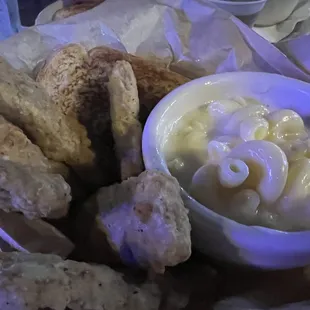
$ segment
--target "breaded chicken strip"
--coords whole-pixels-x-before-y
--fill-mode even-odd
[[[177,87],[189,81],[187,78],[167,69],[165,64],[135,56],[103,46],[95,48],[87,52],[86,48],[79,44],[69,44],[55,51],[40,65],[35,70],[36,81],[40,83],[50,96],[57,107],[63,114],[72,115],[86,128],[96,157],[96,170],[91,175],[97,178],[96,185],[107,186],[120,181],[118,161],[115,155],[115,148],[111,125],[109,93],[107,87],[109,75],[116,61],[125,60],[131,64],[137,81],[140,105],[139,119],[143,125],[154,106],[168,93]],[[85,175],[80,175],[84,179]]]
[[[0,56],[0,114],[15,125],[22,129],[31,140],[40,147],[44,154],[49,158],[59,162],[64,162],[73,167],[79,170],[86,168],[93,165],[94,153],[89,149],[90,143],[85,128],[79,124],[76,119],[63,115],[61,111],[55,106],[41,86],[24,73],[16,70],[12,67]]]
[[[0,159],[0,209],[1,209],[7,212],[22,212],[27,218],[59,218],[64,216],[68,213],[69,203],[71,201],[70,188],[61,175],[47,173],[39,169],[21,165],[13,162]]]
[[[117,61],[124,60],[130,63],[133,69],[137,82],[139,92],[140,106],[140,120],[145,121],[150,112],[161,99],[170,92],[179,86],[190,81],[188,78],[168,69],[166,64],[160,61],[151,60],[136,56],[110,48],[106,46],[100,46],[94,48],[89,51],[89,59],[91,71],[99,77],[100,77],[100,82],[104,81],[104,75],[108,72],[107,65],[112,65]]]
[[[81,179],[91,183],[95,183],[97,188],[106,184],[111,184],[110,179],[115,173],[114,165],[115,157],[114,150],[109,151],[108,145],[101,135],[95,139],[93,133],[93,127],[98,128],[102,132],[104,129],[101,123],[97,121],[98,114],[91,115],[93,103],[100,101],[100,106],[104,105],[104,101],[97,87],[93,86],[93,82],[89,81],[88,57],[87,50],[81,44],[70,44],[56,50],[42,63],[38,64],[35,70],[36,80],[46,91],[59,111],[67,117],[71,117],[78,121],[87,133],[92,142],[92,147],[96,152],[96,158],[93,164],[93,169],[87,169],[86,172],[79,173]],[[109,112],[105,111],[105,118],[110,118]],[[100,166],[101,159],[107,164]],[[98,148],[103,151],[98,153]]]
[[[31,142],[23,132],[21,129],[15,126],[0,115],[0,158],[25,165],[41,168],[41,169],[51,173],[60,173],[65,179],[69,173],[69,169],[64,164],[53,161],[46,158],[39,147]]]
[[[112,131],[115,144],[116,153],[119,161],[120,161],[121,177],[122,180],[126,180],[130,177],[139,175],[143,170],[142,155],[141,148],[142,130],[141,125],[138,119],[139,115],[139,101],[137,85],[135,76],[131,66],[127,61],[117,61],[113,67],[112,71],[109,78],[108,88],[110,97],[110,111],[112,126]]]
[[[94,213],[98,212],[95,226],[104,231],[111,246],[120,256],[123,261],[128,264],[137,264],[143,268],[150,268],[159,273],[164,272],[166,266],[174,266],[187,260],[191,254],[191,244],[190,233],[191,229],[188,217],[188,212],[184,205],[180,195],[180,188],[176,179],[161,172],[157,171],[145,171],[137,177],[133,177],[121,183],[100,189],[96,195],[90,199],[86,206],[86,212]]]
[[[126,283],[121,274],[106,266],[92,266],[88,264],[71,261],[64,261],[60,257],[52,255],[15,253],[0,253],[0,310],[35,310],[47,308],[55,310],[63,310],[67,307],[73,310],[158,310],[160,299],[160,294],[155,286],[139,287]]]
[[[16,213],[7,213],[1,210],[0,211],[0,238],[8,244],[11,248],[21,252],[30,253],[40,253],[55,254],[65,258],[71,253],[74,247],[73,243],[70,240],[54,227],[40,219],[35,219],[31,220],[26,218],[24,215]]]
[[[35,69],[36,81],[40,83],[51,98],[52,98],[53,102],[64,115],[69,115],[78,119],[78,113],[80,109],[80,105],[82,102],[81,89],[84,85],[88,72],[87,59],[87,50],[82,45],[76,44],[69,44],[64,47],[54,50],[43,63],[39,63]]]

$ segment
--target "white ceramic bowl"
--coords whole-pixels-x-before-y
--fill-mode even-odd
[[[210,2],[214,4],[220,8],[229,12],[234,15],[240,16],[245,15],[250,15],[255,14],[261,11],[263,8],[267,0],[260,0],[240,1],[218,0],[209,0]]]
[[[287,108],[295,110],[304,118],[306,123],[310,118],[310,84],[273,74],[244,72],[236,73],[227,73],[209,76],[194,80],[176,89],[162,99],[149,116],[143,134],[143,155],[146,169],[156,169],[169,173],[163,153],[163,146],[174,123],[186,113],[210,101],[240,96],[252,97],[264,104],[281,108]],[[310,264],[310,231],[288,233],[261,227],[243,225],[219,215],[203,206],[192,198],[182,189],[182,195],[186,206],[190,211],[190,218],[192,226],[192,240],[195,247],[204,253],[221,260],[268,269],[286,269]]]
[[[35,21],[35,25],[40,25],[47,24],[52,22],[52,18],[55,13],[59,10],[63,8],[63,1],[59,0],[55,2],[44,8],[38,15]]]
[[[245,23],[249,25],[253,25],[259,13],[260,13],[264,6],[267,0],[255,0],[245,1],[217,0],[209,0],[210,2],[214,4],[218,7],[226,11],[239,18]]]

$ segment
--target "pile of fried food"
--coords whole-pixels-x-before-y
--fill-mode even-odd
[[[62,310],[67,307],[74,310],[169,309],[163,305],[163,294],[158,283],[148,281],[138,285],[126,282],[122,274],[102,264],[122,264],[136,268],[148,270],[153,279],[165,272],[166,267],[174,266],[187,260],[191,254],[190,225],[187,212],[180,196],[180,189],[176,179],[158,171],[145,171],[141,153],[141,137],[143,126],[150,112],[160,99],[173,89],[186,82],[187,78],[168,70],[165,66],[105,47],[99,47],[89,50],[78,44],[71,44],[57,50],[34,70],[35,80],[11,67],[4,59],[0,57],[0,200],[0,273],[0,310],[26,310],[45,309]],[[166,295],[164,303],[169,303]],[[74,260],[65,260],[68,256]]]

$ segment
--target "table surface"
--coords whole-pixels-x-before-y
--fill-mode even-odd
[[[234,299],[244,300],[249,302],[253,302],[253,308],[250,310],[261,309],[277,308],[287,304],[296,303],[309,300],[309,310],[310,308],[310,271],[308,277],[305,275],[305,268],[300,268],[292,270],[278,271],[262,271],[239,267],[215,262],[194,252],[191,264],[194,264],[198,270],[200,275],[191,280],[191,285],[199,288],[197,293],[192,296],[186,310],[196,310],[221,309],[213,306],[223,300]],[[189,282],[189,278],[184,274],[184,282]],[[215,272],[207,271],[209,265]],[[203,272],[201,266],[205,265],[206,268]],[[298,305],[295,310],[301,310]],[[242,310],[249,310],[247,307]],[[231,309],[224,307],[223,309]],[[239,309],[237,307],[232,309]]]
[[[21,20],[23,26],[30,26],[34,25],[35,20],[38,14],[47,6],[56,1],[54,0],[18,0]]]

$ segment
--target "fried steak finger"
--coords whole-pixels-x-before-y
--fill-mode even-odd
[[[27,218],[59,218],[64,216],[68,213],[69,203],[71,201],[70,188],[61,175],[47,173],[37,168],[28,167],[13,162],[0,159],[0,209],[1,209],[7,212],[22,212]]]
[[[42,63],[38,65],[35,71],[36,80],[46,91],[59,111],[67,117],[69,116],[75,119],[75,121],[79,122],[79,126],[83,127],[88,136],[92,141],[92,147],[96,153],[96,158],[93,163],[93,169],[89,169],[79,174],[82,180],[101,186],[109,183],[110,175],[115,173],[108,170],[113,166],[110,154],[114,156],[114,151],[108,152],[106,144],[102,142],[102,136],[94,138],[92,127],[98,127],[102,132],[103,128],[101,125],[97,126],[98,121],[91,113],[91,107],[94,103],[100,101],[101,106],[104,102],[100,95],[98,88],[94,86],[92,82],[88,81],[89,77],[88,64],[88,57],[87,50],[81,44],[70,44],[56,50]],[[109,162],[102,168],[98,163],[102,157]],[[105,112],[105,118],[109,118],[109,112]],[[98,153],[98,145],[100,145],[99,150],[104,149]]]
[[[63,115],[59,109],[55,106],[41,86],[30,78],[27,74],[16,70],[0,56],[0,114],[15,125],[22,129],[33,142],[39,146],[45,155],[49,158],[59,162],[64,162],[78,170],[93,165],[94,155],[90,148],[90,142],[87,137],[87,133],[84,127],[80,125],[76,119]]]
[[[113,135],[111,131],[110,102],[109,93],[107,87],[110,73],[116,61],[124,60],[130,63],[136,77],[140,104],[139,119],[143,125],[153,107],[169,92],[179,86],[189,81],[187,78],[169,70],[164,64],[145,59],[102,46],[87,51],[85,47],[78,44],[69,44],[54,52],[46,59],[44,63],[35,70],[36,79],[43,87],[51,97],[57,108],[63,114],[72,116],[86,129],[92,145],[92,149],[96,155],[95,169],[91,175],[96,178],[95,183],[100,186],[107,186],[120,181],[118,162],[115,155]],[[80,174],[81,179],[86,179],[85,174]]]
[[[191,254],[190,225],[187,212],[180,195],[180,188],[175,178],[158,171],[145,171],[137,177],[133,177],[121,183],[100,189],[95,196],[86,203],[85,208],[92,212],[98,212],[94,226],[106,234],[107,239],[111,246],[125,263],[138,265],[146,269],[152,268],[156,273],[163,273],[166,266],[174,266],[187,260]]]
[[[109,78],[108,89],[110,96],[110,111],[112,126],[112,131],[115,144],[116,153],[119,161],[120,161],[121,179],[125,180],[130,177],[139,175],[143,170],[141,147],[142,128],[138,119],[139,115],[139,101],[137,85],[135,76],[130,64],[125,61],[117,61],[113,67],[111,74]]]
[[[45,308],[49,308],[55,310],[63,310],[67,307],[73,310],[158,310],[160,299],[160,294],[155,286],[150,288],[145,286],[139,287],[126,283],[121,274],[106,266],[92,266],[88,264],[71,261],[65,261],[54,255],[14,253],[0,253],[0,310],[35,310]]]
[[[130,63],[134,72],[137,82],[139,93],[141,114],[139,119],[145,121],[150,112],[163,97],[179,86],[189,81],[189,79],[175,72],[169,70],[165,64],[161,62],[146,59],[126,53],[104,46],[92,48],[89,52],[89,59],[91,71],[102,78],[100,79],[104,81],[104,73],[108,71],[107,66],[108,65],[112,66],[116,61],[124,60]]]
[[[48,172],[53,173],[57,173],[61,174],[65,178],[67,178],[69,174],[69,168],[63,164],[55,162],[46,158],[39,147],[31,142],[21,129],[8,122],[4,117],[0,116],[0,157],[8,160],[33,167],[37,167]]]

